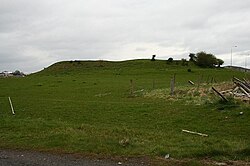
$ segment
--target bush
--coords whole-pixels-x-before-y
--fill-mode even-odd
[[[181,62],[182,66],[188,66],[188,61],[185,59],[181,59]]]
[[[216,57],[212,54],[207,54],[207,53],[203,51],[198,53],[197,54],[197,65],[203,67],[208,67],[212,68],[210,67],[215,67],[216,64],[217,66],[217,61]]]
[[[170,59],[169,57],[167,61],[171,63],[172,61],[173,63],[173,58],[171,56]]]
[[[156,55],[152,55],[152,57],[151,61],[155,61],[155,59]]]

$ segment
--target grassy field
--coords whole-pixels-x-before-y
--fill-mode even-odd
[[[250,151],[250,108],[248,104],[232,100],[228,103],[221,103],[219,97],[209,91],[212,85],[216,87],[223,82],[231,82],[233,76],[240,78],[250,78],[250,74],[224,69],[202,69],[191,64],[182,67],[181,62],[165,63],[167,61],[133,60],[124,62],[88,61],[76,61],[56,63],[40,72],[30,75],[24,78],[10,78],[0,79],[0,148],[10,148],[81,153],[87,154],[91,153],[104,155],[123,156],[144,156],[163,157],[167,154],[176,159],[191,158],[209,158],[221,160],[240,160],[249,161]],[[176,96],[170,96],[170,81],[174,74],[176,78]],[[202,96],[195,87],[188,84],[188,80],[201,83],[200,87],[206,92]],[[201,132],[209,135],[207,138],[182,132],[182,129]],[[12,116],[8,100],[10,95],[17,115]],[[131,80],[133,80],[133,93],[131,94]],[[193,72],[187,72],[188,67]],[[191,93],[186,92],[193,88]],[[238,114],[244,112],[243,116]]]

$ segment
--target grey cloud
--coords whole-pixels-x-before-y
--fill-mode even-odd
[[[145,0],[109,0],[105,1],[97,0],[52,0],[48,1],[36,0],[0,0],[0,67],[0,71],[9,67],[9,71],[18,68],[28,72],[41,69],[46,66],[56,61],[74,59],[106,59],[110,60],[125,59],[141,57],[149,57],[153,54],[160,54],[157,56],[164,57],[170,55],[176,58],[181,58],[187,56],[189,52],[195,52],[203,50],[222,57],[229,53],[232,45],[239,45],[235,51],[239,53],[249,50],[250,41],[248,37],[250,34],[250,24],[248,20],[250,16],[250,1],[242,0],[237,1],[227,0],[205,0],[201,1],[195,0],[178,0],[174,1],[166,0],[159,0],[155,1]]]
[[[137,46],[136,51],[146,51],[148,49],[146,48],[138,47]]]

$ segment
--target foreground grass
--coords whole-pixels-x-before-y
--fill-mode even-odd
[[[176,74],[176,86],[188,88],[187,80],[209,82],[212,77],[218,82],[229,81],[234,76],[250,78],[246,74],[223,69],[202,69],[191,66],[193,72],[187,72],[187,67],[174,64],[167,64],[163,61],[152,62],[144,60],[135,61],[114,63],[102,62],[67,62],[57,64],[39,73],[23,78],[0,79],[0,131],[0,148],[13,148],[70,152],[91,153],[106,155],[113,155],[138,156],[145,155],[162,157],[168,153],[174,158],[200,158],[209,157],[222,160],[249,160],[250,150],[249,132],[250,128],[249,122],[250,118],[249,113],[250,109],[247,104],[234,104],[232,108],[220,103],[216,95],[212,102],[199,104],[186,101],[195,99],[187,96],[185,99],[145,97],[144,92],[151,93],[158,89],[169,89],[171,77]],[[182,133],[182,129],[206,133],[210,137],[203,137]],[[17,114],[12,117],[7,96],[11,96]],[[134,96],[130,95],[131,87],[130,82],[131,78],[134,83]],[[243,116],[238,114],[244,112]]]

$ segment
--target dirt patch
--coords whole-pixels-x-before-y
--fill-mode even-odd
[[[250,166],[250,163],[246,161],[229,161],[221,162],[215,161],[208,159],[203,159],[199,160],[195,159],[183,159],[179,160],[171,158],[170,159],[145,157],[146,156],[140,157],[116,157],[100,156],[96,154],[91,154],[87,155],[81,154],[70,154],[51,152],[23,151],[21,150],[0,150],[0,165],[3,166],[35,165],[38,166],[50,165],[55,166],[59,165],[62,166],[115,166],[119,165],[126,166],[169,166],[176,165],[174,166],[195,165],[199,165],[204,166],[202,165],[227,166]]]
[[[131,166],[135,165],[142,166],[148,166],[150,165],[149,161],[145,158],[122,158],[124,157],[118,158],[110,158],[96,155],[92,155],[84,156],[80,154],[60,154],[41,152],[30,151],[10,150],[0,150],[0,165],[3,166],[13,166],[26,165],[43,166],[48,165],[57,166],[118,166],[116,165]]]

